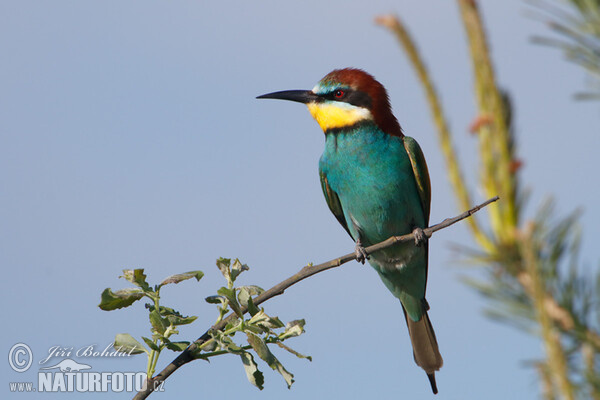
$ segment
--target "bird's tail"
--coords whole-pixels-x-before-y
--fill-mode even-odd
[[[435,334],[427,313],[428,306],[424,306],[424,311],[420,320],[416,322],[409,317],[403,305],[403,310],[407,325],[413,349],[413,353],[416,364],[422,368],[426,372],[430,382],[433,393],[437,394],[438,391],[435,379],[435,371],[439,370],[443,364],[443,360],[439,350]]]

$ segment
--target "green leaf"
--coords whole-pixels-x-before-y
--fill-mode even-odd
[[[157,344],[155,344],[151,339],[142,336],[142,338],[147,345],[150,349],[156,351],[160,351],[160,350]]]
[[[304,331],[305,320],[303,319],[291,321],[286,324],[286,328],[284,332],[279,335],[279,339],[284,340],[293,337],[301,335]]]
[[[211,328],[212,329],[209,329],[208,333],[214,341],[220,345],[224,345],[225,346],[230,343],[232,342],[232,340],[220,330],[216,330]]]
[[[231,337],[225,334],[221,331],[216,331],[214,330],[209,332],[210,335],[215,342],[218,343],[221,349],[234,354],[240,354],[246,351],[236,344]],[[207,351],[209,350],[204,349]]]
[[[195,316],[184,316],[179,312],[169,307],[159,306],[159,312],[160,316],[167,319],[170,324],[175,325],[179,325],[190,324],[198,318]],[[151,312],[155,310],[155,306],[151,304],[147,304],[147,307],[149,310]]]
[[[260,294],[265,291],[261,287],[253,285],[247,286],[240,286],[238,289],[239,291],[238,295],[238,299],[241,305],[248,308],[248,312],[250,312],[250,315],[254,315],[259,310],[255,307],[251,311],[249,303],[252,302],[252,296],[256,296]]]
[[[294,381],[292,374],[286,370],[283,366],[271,352],[268,347],[266,343],[258,336],[254,334],[246,332],[247,336],[248,342],[251,346],[256,352],[259,357],[263,360],[274,370],[280,373],[286,382],[289,390]]]
[[[194,278],[198,281],[204,276],[203,272],[199,270],[195,271],[191,271],[179,274],[169,276],[162,281],[159,286],[170,284],[176,284],[189,279]]]
[[[156,310],[154,310],[149,313],[149,316],[150,322],[155,332],[162,336],[168,326],[165,321]]]
[[[222,287],[216,292],[220,295],[225,297],[228,301],[229,305],[234,312],[239,316],[242,317],[243,315],[241,311],[241,309],[236,297],[236,293],[235,289],[230,289],[223,287]]]
[[[168,315],[166,318],[169,322],[172,325],[176,326],[189,324],[195,321],[198,317],[196,316],[192,316],[186,317],[175,315]]]
[[[113,292],[110,288],[106,288],[101,295],[101,301],[99,305],[98,305],[100,309],[107,311],[128,307],[136,301],[142,298],[144,294],[142,290],[135,288],[131,288],[119,290]]]
[[[229,281],[230,281],[230,267],[231,259],[220,257],[221,258],[217,259],[216,264],[219,269],[224,277]]]
[[[261,390],[264,388],[264,376],[260,370],[258,370],[258,367],[251,353],[247,352],[243,352],[240,356],[249,382]]]
[[[243,331],[246,332],[250,332],[254,333],[258,335],[265,333],[268,330],[264,328],[263,327],[246,323],[245,325],[244,323],[244,327]]]
[[[299,358],[302,358],[307,359],[312,362],[312,358],[313,357],[304,355],[296,351],[282,343],[282,342],[279,341],[275,343],[280,347],[293,354]]]
[[[133,354],[139,354],[144,352],[149,353],[145,347],[129,334],[125,334],[121,333],[116,335],[115,340],[112,346],[117,350],[128,353]]]
[[[184,350],[189,346],[190,342],[186,341],[180,341],[176,342],[167,342],[166,347],[171,350],[173,351],[180,352]]]
[[[201,355],[201,351],[209,352],[214,351],[218,348],[219,344],[217,340],[212,340],[209,342],[203,347],[203,349],[196,352]]]
[[[271,329],[275,329],[283,327],[284,325],[277,317],[273,318],[268,316],[262,308],[260,311],[253,316],[248,322],[249,325],[259,326],[267,330]]]
[[[226,325],[224,329],[224,331],[226,331],[230,330],[235,327],[238,328],[241,326],[242,322],[238,317],[234,317],[236,318],[232,318]]]
[[[252,298],[249,298],[247,302],[247,306],[248,312],[252,317],[260,311],[257,306],[255,306],[253,301]]]
[[[247,291],[249,295],[254,296],[256,296],[262,294],[265,290],[262,288],[256,285],[246,285],[238,287],[239,290],[243,290]]]
[[[231,266],[230,271],[231,281],[234,282],[239,275],[243,272],[249,270],[249,267],[245,264],[243,264],[236,258]]]
[[[205,298],[205,300],[207,303],[214,304],[222,304],[226,299],[225,297],[216,295],[212,295],[214,296],[209,296]]]
[[[131,270],[125,269],[124,268],[122,277],[139,287],[146,292],[151,290],[149,285],[146,281],[146,276],[143,269],[135,269]]]
[[[233,340],[230,340],[226,343],[224,343],[224,349],[230,353],[235,354],[241,354],[245,352],[245,350],[243,349],[232,341]]]

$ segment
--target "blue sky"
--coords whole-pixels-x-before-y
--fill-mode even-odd
[[[26,342],[34,352],[34,369],[19,375],[3,363],[4,381],[37,381],[37,363],[53,347],[107,346],[118,332],[147,335],[147,317],[142,306],[108,313],[96,308],[103,288],[128,286],[117,278],[123,268],[145,268],[151,282],[187,270],[202,269],[207,275],[200,283],[186,282],[163,291],[164,303],[199,317],[197,322],[181,329],[181,339],[195,339],[216,319],[215,310],[202,300],[224,283],[214,263],[217,257],[238,257],[251,267],[240,282],[268,287],[291,275],[308,262],[322,262],[353,250],[353,244],[326,208],[318,179],[317,164],[323,145],[323,134],[302,105],[254,100],[257,95],[277,90],[310,88],[331,69],[350,66],[363,68],[377,77],[388,89],[394,110],[406,133],[418,140],[427,157],[433,188],[431,223],[458,213],[420,85],[392,36],[372,22],[376,15],[392,12],[401,16],[417,39],[443,101],[475,200],[484,200],[476,185],[475,141],[466,131],[475,114],[470,66],[457,7],[454,2],[369,1],[241,2],[160,1],[4,1],[0,3],[0,259],[4,277],[5,328],[0,331],[5,355],[14,343]],[[289,343],[299,351],[313,356],[313,363],[277,353],[297,380],[291,390],[265,365],[266,389],[261,393],[247,382],[241,364],[234,356],[194,363],[180,369],[165,385],[169,398],[245,397],[249,399],[280,398],[432,398],[425,375],[414,363],[400,307],[370,268],[351,263],[303,282],[265,305],[268,312],[285,320],[306,318],[306,334]],[[501,2],[484,1],[482,7],[499,81],[513,94],[524,185],[532,191],[526,214],[531,216],[546,196],[555,194],[562,215],[579,206],[584,210],[582,261],[590,268],[597,268],[598,253],[593,238],[599,237],[600,193],[594,179],[600,142],[599,103],[574,102],[571,95],[585,85],[584,72],[563,60],[557,51],[529,43],[532,34],[548,33],[540,23],[525,16],[526,3],[513,0]],[[445,365],[437,375],[440,399],[533,398],[539,393],[535,372],[524,364],[543,355],[539,341],[486,319],[481,313],[487,303],[459,281],[461,275],[477,276],[477,268],[463,268],[451,248],[453,243],[472,244],[463,225],[437,233],[431,243],[428,299]],[[128,360],[87,359],[99,371],[144,371],[146,361],[141,357]],[[160,369],[173,358],[166,352],[158,364]],[[42,398],[38,395],[14,394],[15,398]]]

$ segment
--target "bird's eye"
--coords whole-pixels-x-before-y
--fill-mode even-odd
[[[340,99],[344,97],[346,93],[345,92],[344,90],[339,89],[334,92],[334,97]]]

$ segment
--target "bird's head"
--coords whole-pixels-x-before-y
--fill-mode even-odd
[[[373,122],[385,133],[395,136],[403,136],[400,125],[392,113],[387,93],[384,87],[371,75],[360,69],[346,68],[332,71],[319,81],[312,90],[289,90],[276,92],[263,95],[256,98],[268,98],[294,101],[306,104],[310,112],[325,133],[349,127],[364,122]]]

